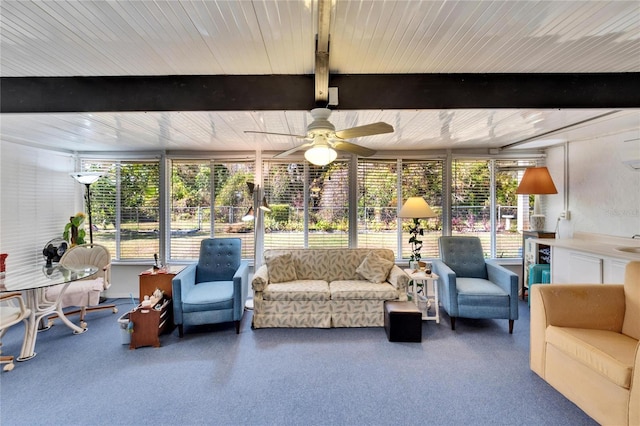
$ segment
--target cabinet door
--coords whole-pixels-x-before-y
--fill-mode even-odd
[[[583,284],[601,284],[603,281],[603,261],[601,258],[574,252],[570,252],[569,271],[569,275],[570,283]]]
[[[566,249],[557,247],[552,247],[551,254],[552,258],[551,267],[551,282],[554,283],[563,284],[570,283],[570,254],[571,252]]]
[[[603,268],[603,283],[608,284],[620,284],[624,283],[624,279],[625,271],[626,266],[629,261],[625,260],[609,258],[605,258]]]

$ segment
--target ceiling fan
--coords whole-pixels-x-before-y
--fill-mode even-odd
[[[308,161],[316,165],[323,166],[332,162],[337,158],[337,151],[344,151],[366,157],[376,154],[375,150],[348,142],[346,139],[389,133],[394,131],[392,126],[384,122],[378,122],[337,131],[334,126],[329,120],[331,110],[327,108],[315,108],[310,111],[313,121],[308,125],[306,135],[297,135],[256,131],[245,131],[245,133],[253,133],[290,136],[309,141],[291,149],[275,155],[274,159],[284,157],[302,149],[308,148],[304,155]]]
[[[245,133],[257,133],[296,137],[308,141],[308,142],[273,156],[279,158],[287,156],[299,150],[307,148],[304,155],[307,160],[313,164],[323,166],[332,162],[337,158],[337,151],[344,151],[365,157],[374,155],[377,151],[348,142],[346,139],[389,133],[394,131],[392,126],[383,122],[379,122],[337,131],[334,126],[329,120],[331,110],[327,108],[315,108],[310,111],[313,121],[308,125],[306,135],[296,135],[255,131],[245,131]],[[337,87],[333,104],[329,98],[329,33],[332,9],[332,0],[317,0],[318,32],[316,36],[315,67],[315,95],[316,105],[337,105]]]

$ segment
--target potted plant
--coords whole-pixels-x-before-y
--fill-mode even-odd
[[[80,228],[84,221],[86,216],[83,212],[79,212],[74,216],[70,217],[70,221],[65,226],[63,234],[63,239],[70,242],[71,246],[85,244],[86,231]]]

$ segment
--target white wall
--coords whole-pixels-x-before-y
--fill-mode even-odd
[[[635,171],[623,164],[623,160],[634,158],[640,159],[640,129],[634,131],[585,140],[569,142],[565,146],[555,147],[548,150],[547,164],[560,194],[545,196],[548,230],[565,207],[564,157],[566,148],[568,155],[567,170],[568,190],[566,196],[567,208],[571,214],[571,220],[561,222],[560,230],[562,239],[568,237],[574,232],[582,232],[602,234],[628,238],[635,234],[640,234],[640,171]]]

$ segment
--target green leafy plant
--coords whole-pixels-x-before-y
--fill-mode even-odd
[[[410,259],[412,261],[420,261],[421,257],[421,249],[424,242],[418,237],[422,237],[424,234],[424,229],[420,226],[419,219],[415,218],[413,220],[413,225],[409,227],[409,232],[411,236],[409,240],[411,247],[412,253]]]
[[[85,240],[86,232],[84,229],[80,228],[84,221],[86,217],[84,213],[80,212],[74,216],[70,217],[70,221],[65,226],[63,234],[63,239],[70,242],[71,246],[79,245],[87,243]]]

